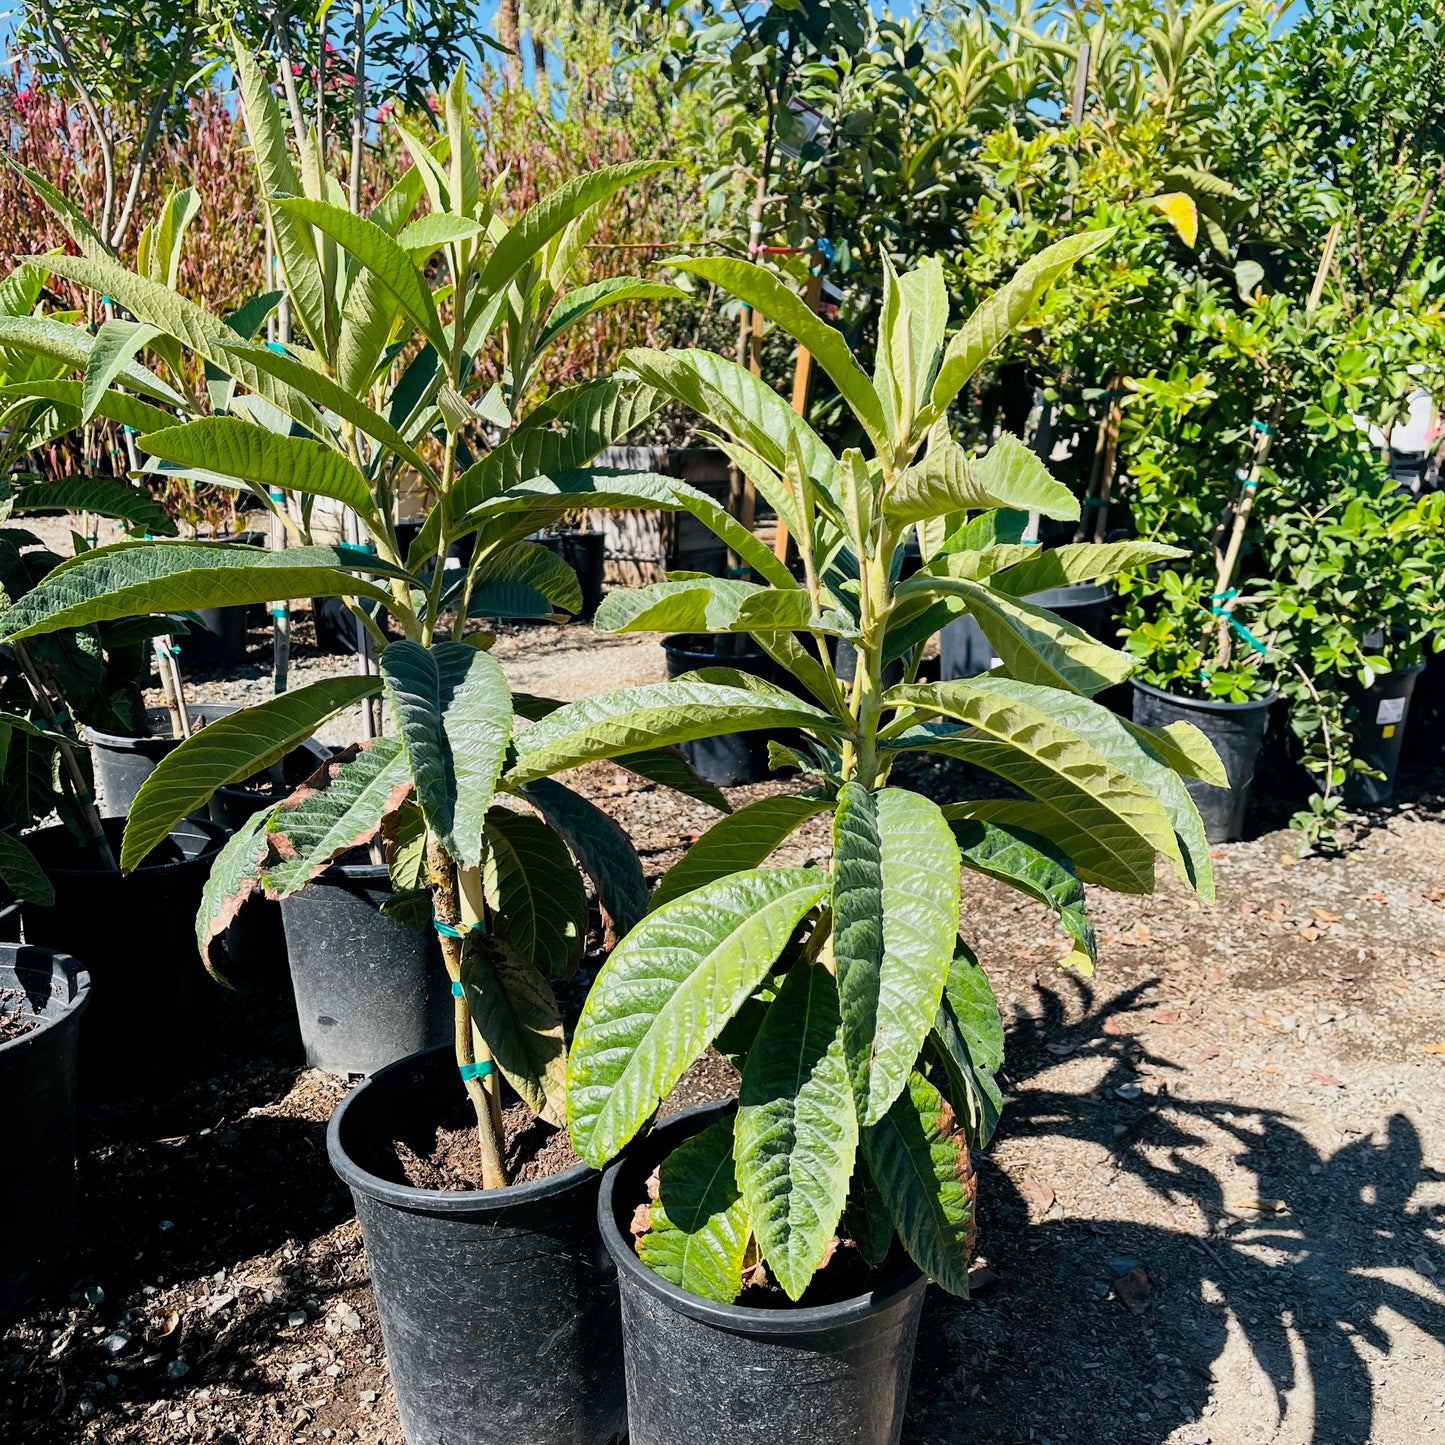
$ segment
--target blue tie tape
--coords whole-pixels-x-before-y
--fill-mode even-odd
[[[481,1061],[459,1065],[460,1076],[464,1082],[479,1078],[483,1079],[495,1071],[495,1065],[490,1061]]]

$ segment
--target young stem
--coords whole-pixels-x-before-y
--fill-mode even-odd
[[[454,997],[455,1054],[476,1118],[484,1189],[501,1188],[509,1182],[501,1152],[502,1128],[499,1093],[493,1071],[484,1079],[474,1075],[474,1065],[492,1062],[484,1041],[479,1048],[470,1009],[464,994]],[[428,840],[428,859],[434,915],[436,922],[455,930],[462,921],[456,866],[436,839]],[[462,983],[467,937],[452,937],[438,930],[438,938],[447,972],[454,986]]]
[[[879,539],[875,557],[860,557],[860,635],[850,707],[854,727],[852,741],[844,750],[843,774],[871,789],[876,786],[879,773],[877,744],[884,694],[882,653],[889,606],[889,584],[893,554],[899,541],[896,534],[885,532]]]
[[[75,754],[74,745],[69,739],[75,732],[74,722],[68,711],[59,700],[53,697],[23,642],[13,641],[10,645],[21,667],[33,697],[45,715],[46,725],[53,730],[68,734],[67,739],[56,743],[62,764],[69,779],[74,800],[104,866],[108,870],[119,871],[87,779]]]

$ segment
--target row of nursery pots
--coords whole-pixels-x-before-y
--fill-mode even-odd
[[[657,1163],[731,1105],[679,1113],[637,1140],[604,1174],[581,1163],[551,1177],[494,1190],[430,1190],[407,1184],[397,1159],[397,1142],[425,1144],[464,1096],[450,1043],[450,993],[434,944],[378,910],[390,892],[385,866],[344,862],[278,907],[309,1064],[342,1075],[370,1074],[337,1108],[328,1131],[328,1155],[356,1201],[404,1435],[411,1445],[682,1445],[803,1439],[893,1445],[900,1435],[925,1280],[905,1258],[881,1286],[842,1301],[777,1309],[717,1304],[669,1284],[637,1259],[629,1226]],[[215,817],[187,819],[132,875],[96,872],[65,829],[47,829],[30,840],[56,887],[55,908],[20,907],[25,943],[0,945],[0,986],[23,993],[39,1025],[0,1047],[0,1086],[27,1100],[26,1173],[0,1192],[5,1237],[27,1243],[0,1296],[0,1321],[59,1278],[73,1235],[75,1212],[74,1125],[78,1062],[81,1095],[152,1058],[175,1055],[211,985],[197,960],[191,926],[209,868],[229,829]],[[233,964],[267,929],[240,915],[226,942]],[[274,800],[274,793],[240,789],[229,824]],[[106,822],[118,845],[123,818]],[[93,739],[99,772],[106,739]],[[167,745],[153,739],[151,768]],[[142,751],[118,749],[133,766]]]

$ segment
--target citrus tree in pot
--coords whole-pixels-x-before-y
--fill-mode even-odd
[[[945,413],[959,388],[1071,262],[1109,239],[1097,234],[1061,242],[1027,264],[945,343],[948,301],[936,262],[887,280],[878,358],[870,378],[841,338],[759,267],[718,258],[679,263],[752,305],[805,346],[838,387],[872,448],[835,457],[787,405],[741,368],[701,352],[628,352],[627,365],[650,385],[690,404],[735,438],[735,452],[799,543],[805,579],[775,571],[766,585],[688,577],[609,596],[596,617],[599,629],[749,633],[817,699],[796,749],[774,753],[805,770],[807,791],[747,806],[706,833],[657,887],[648,915],[611,953],[585,1003],[568,1061],[568,1129],[582,1159],[600,1166],[630,1145],[692,1062],[714,1043],[742,1068],[737,1108],[666,1122],[609,1168],[599,1208],[603,1237],[621,1273],[631,1439],[639,1445],[779,1439],[897,1441],[925,1276],[966,1294],[974,1186],[969,1147],[985,1142],[998,1116],[1002,1031],[990,987],[960,931],[961,868],[1006,882],[1054,907],[1073,942],[1070,960],[1088,968],[1095,952],[1080,880],[1149,893],[1161,855],[1202,894],[1212,893],[1208,846],[1179,772],[1215,773],[1218,761],[1195,728],[1137,729],[1091,699],[1129,674],[1131,660],[1020,598],[1031,593],[1176,555],[1152,544],[1078,545],[1051,552],[1000,540],[1000,508],[1078,517],[1077,502],[1014,437],[973,458],[952,441]],[[604,752],[634,705],[624,692],[557,713],[520,736],[514,778]],[[927,685],[914,681],[924,642],[964,610],[977,618],[1004,664],[986,678]],[[964,759],[1022,790],[937,804],[892,776],[917,749]],[[682,688],[746,687],[760,700],[787,694],[721,668],[678,682],[670,715],[651,721],[654,741],[677,740],[701,715]],[[832,817],[832,869],[760,866],[792,829],[819,813]],[[897,581],[900,549],[917,528],[927,561],[908,582]],[[851,680],[833,673],[827,643],[841,637],[857,651]],[[886,686],[884,669],[901,659],[904,680]]]
[[[579,506],[694,510],[749,559],[772,555],[706,496],[666,477],[578,470],[657,405],[653,391],[631,379],[587,382],[527,408],[521,393],[475,387],[474,357],[540,295],[550,315],[537,344],[629,289],[656,296],[658,283],[611,283],[562,295],[562,282],[596,208],[653,162],[591,171],[506,224],[494,193],[482,190],[462,77],[446,96],[447,134],[431,148],[408,136],[415,165],[365,218],[331,200],[311,154],[292,165],[278,108],[250,56],[236,54],[252,142],[264,167],[296,339],[262,346],[154,279],[124,268],[43,181],[36,188],[69,226],[81,255],[54,258],[71,279],[105,293],[137,319],[136,344],[182,384],[197,357],[209,367],[206,395],[186,395],[192,421],[143,428],[139,450],[171,467],[241,487],[293,529],[286,494],[299,497],[304,533],[285,551],[154,539],[93,550],[59,564],[4,616],[4,639],[22,645],[64,629],[184,608],[340,596],[378,651],[380,677],[329,678],[213,722],[164,758],[134,799],[119,855],[125,869],[220,787],[268,768],[344,708],[384,691],[390,728],[335,758],[300,790],[246,819],[215,863],[196,925],[203,953],[253,892],[293,897],[341,855],[375,844],[406,905],[436,934],[445,963],[455,1044],[388,1067],[347,1097],[331,1126],[331,1157],[357,1198],[405,1433],[414,1445],[455,1439],[599,1445],[624,1429],[615,1284],[596,1235],[597,1172],[554,1146],[565,1112],[562,1019],[552,983],[575,968],[588,918],[578,863],[591,878],[610,931],[626,931],[646,908],[642,869],[620,829],[585,799],[551,779],[566,757],[519,777],[506,763],[526,735],[513,722],[553,712],[546,700],[513,696],[471,617],[548,616],[578,607],[578,580],[562,560],[524,538]],[[676,755],[634,730],[616,752],[620,765],[726,806]],[[786,725],[814,709],[726,685],[705,690],[709,723],[741,714],[758,727]],[[354,514],[370,546],[310,546],[303,521],[315,497],[337,499]],[[390,504],[409,469],[435,501],[403,556]],[[426,1164],[457,1103],[470,1112],[462,1167],[438,1181]],[[459,539],[474,544],[464,569],[444,565]],[[407,219],[424,194],[431,214]]]

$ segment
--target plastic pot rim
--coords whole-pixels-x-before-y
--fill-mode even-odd
[[[1238,703],[1215,699],[1201,700],[1170,692],[1137,679],[1130,679],[1132,686],[1145,694],[1164,699],[1182,707],[1223,714],[1269,708],[1279,701],[1280,694],[1273,689],[1262,698]]]
[[[118,750],[128,750],[141,743],[175,742],[178,746],[183,740],[175,738],[156,736],[144,736],[125,733],[113,733],[82,724],[80,728],[81,740],[88,744],[96,744]],[[187,715],[190,722],[209,723],[243,710],[242,705],[229,703],[201,703],[193,702],[187,704]]]
[[[328,1123],[326,1137],[328,1159],[337,1174],[348,1187],[396,1210],[435,1215],[471,1215],[503,1212],[517,1206],[534,1204],[575,1187],[598,1173],[583,1161],[549,1178],[487,1190],[442,1191],[398,1184],[375,1175],[360,1165],[347,1151],[340,1136],[348,1111],[379,1081],[434,1055],[453,1056],[453,1044],[442,1044],[406,1056],[376,1071],[349,1091],[334,1110]]]
[[[745,635],[730,633],[688,633],[684,634],[669,634],[661,638],[660,645],[664,652],[706,658],[715,665],[726,665],[730,660],[745,659],[772,662],[770,655],[749,637],[743,649],[737,652],[720,654],[715,650],[691,645],[696,638],[711,641],[721,638]]]
[[[126,872],[92,868],[77,868],[41,864],[47,874],[68,878],[90,878],[101,876],[133,877],[142,871],[151,876],[209,861],[213,862],[232,834],[229,829],[201,818],[183,818],[166,835],[167,840],[181,828],[195,828],[210,836],[205,847],[195,855],[160,864],[150,864],[144,859],[133,869]],[[62,821],[18,836],[24,841],[62,832],[74,836]],[[106,824],[125,823],[125,817],[101,819]]]
[[[604,1172],[598,1200],[598,1227],[604,1244],[618,1271],[637,1287],[694,1320],[725,1331],[751,1335],[798,1335],[843,1326],[886,1312],[925,1288],[927,1282],[921,1271],[911,1262],[892,1280],[875,1290],[832,1305],[770,1309],[723,1304],[698,1296],[667,1281],[646,1266],[622,1236],[615,1222],[613,1201],[621,1171],[631,1162],[623,1155],[610,1164]],[[735,1108],[736,1100],[698,1105],[668,1116],[660,1127],[676,1126],[690,1120],[711,1121]]]
[[[14,955],[24,952],[44,955],[53,965],[59,963],[72,983],[72,997],[57,1008],[55,1012],[38,1015],[41,1020],[39,1025],[12,1039],[0,1044],[0,1058],[8,1056],[12,1050],[18,1050],[54,1026],[81,1015],[89,1003],[91,995],[91,982],[88,970],[69,954],[35,944],[0,944],[0,961],[10,952],[10,962],[5,965],[12,972],[19,973]]]

